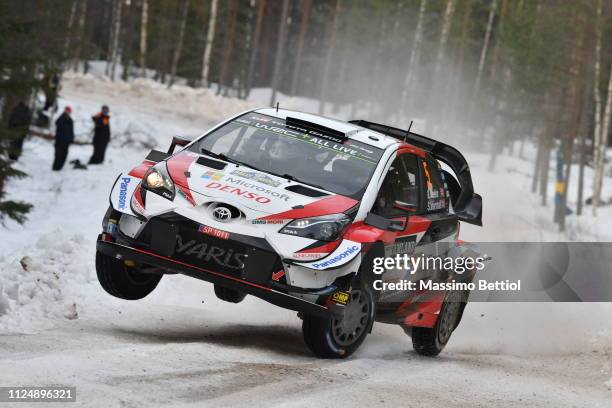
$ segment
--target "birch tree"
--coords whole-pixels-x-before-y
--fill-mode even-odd
[[[601,56],[601,33],[602,29],[601,25],[602,9],[603,5],[602,0],[598,0],[596,12],[596,25],[595,29],[596,33],[595,56],[594,67],[593,97],[594,103],[594,126],[593,159],[595,170],[595,174],[593,188],[594,188],[592,201],[593,207],[593,215],[596,215],[597,209],[600,203],[600,192],[598,187],[600,155],[603,149],[599,146],[602,144],[601,137],[601,98],[599,89]]]
[[[287,26],[287,21],[289,10],[289,0],[283,0],[282,7],[281,17],[279,25],[277,46],[271,87],[272,89],[270,100],[270,106],[274,105],[276,101],[277,89],[279,85],[281,73],[282,62],[285,49]]]
[[[421,0],[420,3],[418,18],[411,50],[408,66],[406,72],[406,77],[404,82],[404,86],[402,94],[402,102],[403,110],[407,105],[408,97],[410,93],[415,75],[416,68],[419,62],[420,56],[420,52],[423,40],[424,18],[428,0]]]
[[[119,40],[121,29],[121,21],[123,0],[115,0],[114,3],[113,17],[111,34],[110,49],[109,56],[110,54],[110,67],[107,72],[107,75],[111,77],[114,81],[117,62],[119,55]]]
[[[341,0],[336,0],[335,6],[330,27],[330,33],[324,65],[319,96],[319,104],[318,113],[323,115],[327,96],[327,90],[328,86],[331,62],[335,46],[335,42],[337,26],[337,21],[341,6]]]
[[[146,67],[147,45],[148,23],[148,0],[142,0],[141,20],[140,35],[140,73],[141,77],[146,77]]]
[[[250,91],[253,85],[254,71],[258,53],[259,53],[259,47],[262,25],[263,18],[265,11],[266,4],[266,0],[258,0],[258,4],[257,11],[255,27],[253,37],[251,43],[251,51],[250,55],[248,72],[247,77],[247,96]]]
[[[216,17],[217,17],[218,0],[211,0],[210,14],[209,18],[207,31],[204,52],[203,54],[202,71],[201,79],[203,86],[209,87],[209,81],[210,59],[215,36]]]
[[[444,57],[449,35],[456,2],[456,0],[447,0],[445,10],[443,16],[442,24],[435,65],[434,72],[434,79],[438,77]]]
[[[492,0],[490,8],[486,30],[482,48],[481,50],[477,74],[474,86],[473,95],[472,99],[475,97],[479,90],[487,54],[492,30],[494,20],[497,6],[497,0]]]
[[[181,20],[180,24],[178,37],[177,44],[174,51],[172,63],[171,68],[170,79],[168,84],[168,88],[172,87],[174,83],[179,60],[182,52],[186,25],[189,7],[189,0],[184,0],[181,16]]]
[[[312,0],[302,0],[302,13],[299,30],[298,40],[296,48],[296,52],[295,63],[292,77],[291,88],[291,94],[294,95],[297,93],[298,83],[301,71],[303,49],[309,20],[310,18],[312,6]]]

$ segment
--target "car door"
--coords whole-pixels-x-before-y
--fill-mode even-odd
[[[386,174],[371,212],[401,224],[403,229],[394,233],[394,240],[384,244],[384,257],[394,258],[398,255],[418,255],[420,251],[417,247],[418,240],[425,232],[427,220],[419,216],[423,211],[424,196],[420,186],[421,177],[418,158],[414,154],[407,153],[397,155]],[[384,271],[380,279],[385,283],[399,282],[406,279],[411,279],[410,271],[403,268],[391,268]],[[402,302],[405,297],[405,291],[383,290],[380,295],[379,301],[388,305],[398,302]]]

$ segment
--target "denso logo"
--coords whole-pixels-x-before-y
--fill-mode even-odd
[[[128,185],[131,181],[131,178],[127,177],[123,177],[121,180],[118,203],[118,209],[125,209],[126,207],[127,195],[127,191]]]
[[[350,247],[343,252],[337,255],[332,258],[320,263],[313,263],[312,265],[316,268],[323,268],[334,264],[340,261],[348,256],[353,253],[359,250],[359,246],[355,245],[351,246],[353,247]]]
[[[216,182],[211,182],[205,186],[206,188],[215,189],[237,195],[263,204],[268,203],[272,200],[270,198],[264,197],[247,190],[238,188],[233,186]]]

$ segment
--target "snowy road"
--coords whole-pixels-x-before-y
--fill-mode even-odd
[[[144,153],[116,145],[109,149],[108,164],[82,172],[70,169],[58,174],[50,174],[52,144],[41,140],[29,140],[19,165],[32,177],[9,185],[15,196],[33,203],[36,207],[25,227],[9,223],[0,243],[0,386],[57,384],[77,386],[77,406],[127,407],[180,405],[189,406],[364,406],[609,407],[612,400],[612,326],[609,306],[594,304],[470,304],[462,323],[444,353],[437,359],[421,358],[411,351],[410,339],[397,327],[379,324],[354,356],[342,361],[317,360],[309,354],[301,338],[300,321],[294,314],[250,297],[237,306],[217,300],[208,284],[180,276],[166,276],[151,297],[139,302],[120,301],[105,294],[96,282],[94,267],[95,238],[107,203],[107,193],[117,173],[140,160]],[[111,105],[116,132],[135,129],[152,133],[163,149],[173,133],[197,134],[211,124],[211,118],[185,111],[169,98],[162,90],[151,90],[144,86],[116,89],[115,85],[68,79],[63,94],[83,126],[102,100]],[[485,229],[464,228],[461,233],[470,240],[554,239],[547,218],[538,210],[511,169],[521,165],[513,160],[503,164],[503,173],[492,175],[483,170],[485,159],[467,156],[474,163],[475,183],[485,198]],[[244,102],[215,103],[218,117],[245,109]],[[182,93],[186,106],[204,104],[212,97]],[[90,147],[71,147],[71,158],[87,159]]]

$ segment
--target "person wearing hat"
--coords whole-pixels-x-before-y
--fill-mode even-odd
[[[90,159],[89,164],[100,164],[104,161],[105,151],[110,140],[110,119],[108,106],[104,105],[101,110],[101,112],[92,117],[95,125],[94,132],[93,143],[94,149],[92,157]]]
[[[66,106],[64,111],[56,121],[55,146],[55,157],[52,169],[57,172],[62,169],[65,163],[68,153],[69,146],[74,140],[74,129],[73,122],[71,115],[72,110],[70,106]]]

